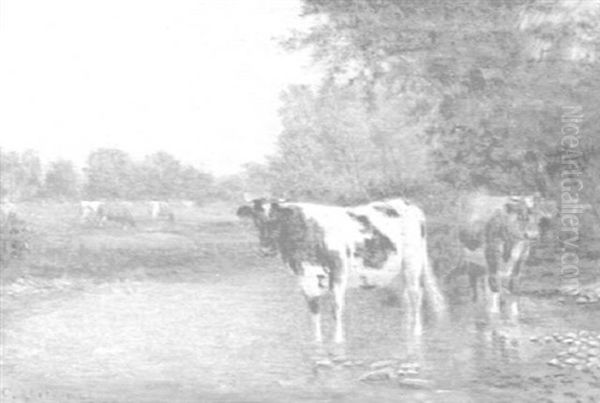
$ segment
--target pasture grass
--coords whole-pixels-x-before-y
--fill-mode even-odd
[[[136,278],[152,278],[167,281],[195,281],[211,275],[215,270],[229,272],[267,266],[282,266],[278,259],[264,260],[255,255],[254,248],[256,241],[255,231],[250,223],[241,221],[235,216],[236,204],[224,202],[188,207],[175,203],[171,204],[176,222],[170,222],[165,218],[152,220],[148,203],[133,201],[131,209],[137,226],[133,228],[110,222],[101,228],[94,222],[82,221],[78,202],[23,202],[18,205],[18,216],[27,223],[30,249],[25,257],[3,265],[0,275],[3,284],[9,284],[23,277],[43,279],[71,278],[101,280]],[[455,226],[450,223],[441,224],[432,216],[428,230],[429,253],[437,274],[441,278],[451,270],[456,263],[460,248]],[[556,251],[546,247],[536,250],[524,274],[524,282],[529,290],[550,293],[560,287],[560,266]],[[584,284],[600,280],[597,260],[583,259],[581,265],[580,281]],[[468,283],[465,277],[457,281],[464,286]]]

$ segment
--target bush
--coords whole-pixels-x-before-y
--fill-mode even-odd
[[[2,214],[0,221],[0,262],[3,266],[16,259],[22,258],[29,248],[28,245],[28,231],[25,222],[17,217],[14,213],[6,214]]]

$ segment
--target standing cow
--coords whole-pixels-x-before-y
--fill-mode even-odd
[[[97,218],[98,212],[99,207],[104,203],[100,201],[81,201],[80,203],[81,217],[81,221],[86,222],[93,218]]]
[[[114,202],[101,203],[97,211],[97,215],[99,222],[99,226],[103,226],[109,221],[111,221],[123,225],[123,227],[135,227],[136,225],[131,209],[124,203]]]
[[[403,295],[411,320],[410,326],[416,335],[422,332],[421,316],[423,288],[434,310],[442,311],[445,304],[428,261],[424,215],[419,208],[400,199],[377,202],[349,208],[306,203],[281,202],[264,199],[258,199],[237,209],[237,216],[252,219],[258,231],[261,254],[269,256],[279,254],[285,264],[297,278],[310,310],[317,343],[322,341],[320,309],[320,297],[331,291],[334,297],[335,342],[343,342],[344,336],[342,318],[347,287],[365,287],[384,286],[400,275],[403,282]]]
[[[152,219],[156,221],[161,217],[165,217],[171,222],[175,221],[175,216],[172,209],[167,202],[163,201],[150,201],[149,203]]]
[[[520,282],[523,267],[529,255],[532,243],[539,238],[540,229],[547,218],[539,209],[539,200],[534,196],[492,196],[484,194],[476,194],[466,198],[463,207],[459,237],[462,249],[460,260],[456,268],[446,278],[450,279],[464,272],[468,274],[474,302],[478,297],[478,278],[484,278],[484,290],[491,295],[490,312],[499,313],[501,294],[509,302],[511,315],[515,318],[518,314],[518,302]]]

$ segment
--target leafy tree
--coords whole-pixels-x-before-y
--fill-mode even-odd
[[[78,195],[78,179],[77,174],[71,161],[63,160],[52,162],[45,176],[45,195],[54,198],[65,198],[69,199],[74,198]]]
[[[41,163],[37,154],[33,150],[28,150],[20,154],[16,152],[6,152],[2,151],[0,154],[0,173],[1,189],[2,195],[15,200],[29,199],[38,195],[41,189],[42,178],[41,169]]]
[[[309,33],[294,34],[285,44],[289,49],[312,48],[315,60],[326,72],[319,91],[312,92],[305,88],[291,88],[284,98],[282,113],[284,128],[279,140],[279,152],[271,165],[280,180],[273,186],[304,192],[317,191],[317,198],[332,198],[327,191],[360,199],[392,194],[418,194],[424,198],[437,192],[439,181],[459,190],[485,187],[495,192],[516,193],[536,190],[546,193],[553,187],[549,164],[558,151],[561,106],[574,104],[597,105],[600,97],[598,59],[600,19],[596,18],[600,8],[581,1],[532,2],[523,0],[460,2],[425,0],[381,1],[355,0],[334,1],[304,0],[304,16],[316,17]],[[597,109],[587,108],[584,130],[596,134],[600,118]],[[532,50],[541,41],[556,52],[540,54]]]
[[[131,158],[126,152],[116,149],[109,149],[103,148],[94,151],[90,154],[87,160],[87,166],[84,170],[87,176],[87,182],[85,186],[85,192],[88,198],[108,198],[127,199],[135,196],[136,171],[134,163]]]
[[[167,199],[175,197],[197,200],[204,198],[208,192],[213,180],[212,176],[206,173],[202,172],[190,165],[183,165],[174,157],[166,152],[160,151],[146,157],[140,165],[138,169],[138,184],[139,194],[146,198],[161,199]]]

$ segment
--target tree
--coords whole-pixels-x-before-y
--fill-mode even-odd
[[[359,199],[388,194],[408,195],[417,191],[433,195],[439,181],[457,189],[487,188],[496,192],[519,193],[537,190],[547,194],[549,176],[547,162],[557,150],[561,106],[574,104],[597,105],[600,98],[597,52],[599,48],[600,8],[580,1],[531,2],[523,0],[460,2],[425,0],[382,1],[354,0],[334,1],[304,0],[304,16],[317,17],[308,34],[295,34],[285,44],[289,49],[312,48],[315,61],[326,71],[319,91],[309,94],[307,90],[289,89],[282,112],[284,129],[280,137],[278,154],[271,166],[279,173],[293,171],[276,185],[300,190],[305,183],[309,189],[333,190],[339,194],[350,194]],[[587,108],[585,130],[596,134],[600,122],[598,108]],[[533,58],[531,45],[543,40],[555,51]],[[549,55],[568,55],[561,58]]]
[[[85,188],[86,195],[91,198],[109,198],[126,199],[135,196],[136,171],[134,163],[130,157],[126,152],[116,149],[103,149],[94,150],[89,156],[87,160],[87,166],[84,170],[87,177]]]
[[[28,150],[20,154],[16,152],[6,152],[2,151],[0,154],[0,174],[2,197],[7,196],[8,198],[16,200],[29,199],[38,195],[41,189],[42,178],[41,171],[41,163],[37,154],[32,150]]]
[[[208,192],[213,180],[212,176],[206,173],[202,172],[190,165],[183,165],[173,156],[163,151],[159,151],[146,157],[138,168],[139,194],[146,198],[161,199],[167,199],[175,197],[198,200],[204,198]]]
[[[141,177],[140,179],[143,189],[142,193],[148,197],[160,199],[165,199],[178,193],[181,188],[181,178],[180,176],[181,166],[180,162],[171,155],[165,152],[161,151],[145,157],[141,165]]]
[[[45,176],[45,192],[46,196],[54,198],[63,198],[70,199],[75,198],[78,194],[78,177],[71,161],[63,160],[57,160],[59,161],[52,162]]]

